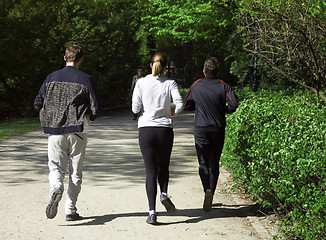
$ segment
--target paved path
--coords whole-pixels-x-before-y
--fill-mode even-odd
[[[175,125],[175,141],[171,159],[169,193],[178,210],[174,215],[167,214],[157,198],[158,221],[161,225],[153,226],[145,223],[147,215],[147,200],[144,186],[145,174],[142,160],[138,145],[136,121],[131,120],[132,114],[120,113],[98,119],[91,125],[89,136],[82,189],[77,203],[78,211],[86,219],[76,222],[65,222],[64,207],[65,195],[59,205],[58,215],[52,220],[47,219],[45,215],[45,208],[48,202],[48,196],[49,186],[47,176],[48,172],[47,163],[47,137],[40,131],[32,132],[0,143],[0,239],[67,239],[71,240],[78,239],[108,239],[112,240],[119,239],[145,240],[150,239],[161,240],[188,239],[203,240],[230,239],[234,240],[243,239],[271,239],[270,235],[263,218],[256,217],[251,205],[244,201],[236,194],[226,190],[226,185],[230,184],[230,177],[228,172],[222,168],[217,191],[214,200],[214,207],[210,213],[203,212],[202,208],[203,194],[198,174],[192,133],[193,115],[188,113],[182,114],[174,119]]]

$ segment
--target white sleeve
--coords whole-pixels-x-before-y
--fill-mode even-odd
[[[182,110],[183,105],[183,101],[178,89],[178,87],[175,81],[172,82],[171,94],[173,102],[174,103],[176,107],[175,108],[175,113],[177,114],[181,112]]]
[[[137,81],[135,85],[134,90],[132,96],[132,112],[136,114],[140,112],[142,108],[142,99],[139,87],[139,81]]]

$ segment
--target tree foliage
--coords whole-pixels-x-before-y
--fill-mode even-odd
[[[139,25],[140,16],[139,9],[134,1],[92,0],[83,1],[77,0],[62,1],[28,0],[15,1],[11,0],[5,0],[0,3],[1,14],[0,19],[1,24],[0,39],[0,118],[5,118],[9,116],[18,116],[22,114],[29,114],[33,112],[32,105],[33,99],[47,74],[64,66],[63,56],[66,46],[72,43],[79,43],[85,50],[85,59],[81,69],[93,76],[97,83],[104,104],[114,105],[124,103],[128,95],[129,84],[127,80],[139,63],[137,44],[134,37]]]
[[[313,90],[323,97],[325,93],[325,3],[321,0],[280,1],[270,0],[225,0],[219,1],[191,0],[167,1],[155,0],[66,0],[51,1],[41,0],[1,0],[0,8],[0,118],[32,113],[32,101],[43,79],[52,71],[64,66],[62,57],[65,47],[72,42],[82,45],[86,49],[85,60],[81,69],[92,75],[97,82],[104,107],[123,104],[129,101],[130,76],[134,74],[135,68],[139,65],[147,66],[153,51],[162,50],[168,54],[175,71],[173,75],[183,87],[188,87],[195,78],[202,76],[202,65],[207,56],[216,56],[221,62],[221,78],[227,81],[247,82],[252,77],[253,67],[252,58],[255,54],[259,56],[259,68],[261,75],[261,82],[279,84],[290,80]],[[254,51],[253,43],[258,43],[258,51]]]
[[[186,79],[185,84],[188,88],[195,78],[202,77],[202,69],[205,59],[209,56],[215,56],[220,59],[222,67],[221,73],[221,77],[229,79],[231,77],[228,70],[230,61],[225,61],[225,57],[228,55],[226,45],[235,28],[232,18],[234,9],[231,5],[230,1],[207,1],[199,0],[193,1],[189,0],[173,1],[168,1],[153,0],[149,1],[145,1],[145,9],[142,19],[142,33],[146,36],[145,41],[147,48],[147,53],[157,49],[165,51],[169,56],[179,70],[176,77]]]
[[[271,74],[274,73],[274,78],[278,78],[282,77],[307,88],[316,91],[325,101],[326,79],[326,5],[325,1],[319,0],[301,0],[297,1],[287,0],[283,1],[263,0],[249,0],[245,1],[240,1],[238,10],[239,32],[246,46],[246,50],[253,55],[256,54],[260,57],[260,63],[263,68]],[[254,51],[253,46],[256,42],[258,46],[258,51]]]
[[[154,34],[157,38],[157,40],[161,39],[162,41],[169,40],[175,40],[184,43],[188,43],[193,41],[198,42],[201,40],[208,40],[219,43],[225,39],[226,28],[230,26],[230,21],[232,17],[232,8],[228,6],[226,2],[220,1],[187,0],[175,1],[164,1],[154,0],[149,2],[150,6],[148,8],[148,15],[143,17],[144,22],[148,22],[149,26],[149,32]]]

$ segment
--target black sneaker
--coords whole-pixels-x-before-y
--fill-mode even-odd
[[[66,215],[66,219],[64,220],[68,221],[72,221],[81,220],[84,218],[82,217],[77,213],[73,213],[73,214]]]
[[[156,214],[152,214],[150,215],[149,215],[146,221],[146,223],[154,225],[158,224],[157,223],[157,215]]]
[[[206,212],[210,212],[212,207],[213,195],[213,194],[209,188],[206,192],[204,201],[203,206],[203,210]]]
[[[172,213],[176,211],[175,205],[172,202],[169,197],[165,196],[166,195],[161,194],[160,199],[161,202],[164,206],[166,208],[167,212]]]
[[[49,203],[46,208],[46,215],[49,219],[53,219],[56,215],[57,214],[58,204],[60,201],[62,197],[62,193],[61,190],[58,189],[54,191],[51,196],[50,199]]]

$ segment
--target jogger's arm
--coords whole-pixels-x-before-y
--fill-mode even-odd
[[[238,107],[239,102],[237,97],[233,90],[232,89],[229,85],[226,85],[226,97],[227,109],[227,113],[230,113],[228,114],[235,112],[237,107]]]
[[[135,114],[139,113],[141,111],[142,107],[142,99],[139,87],[139,81],[137,81],[135,86],[134,89],[132,96],[132,112]]]

